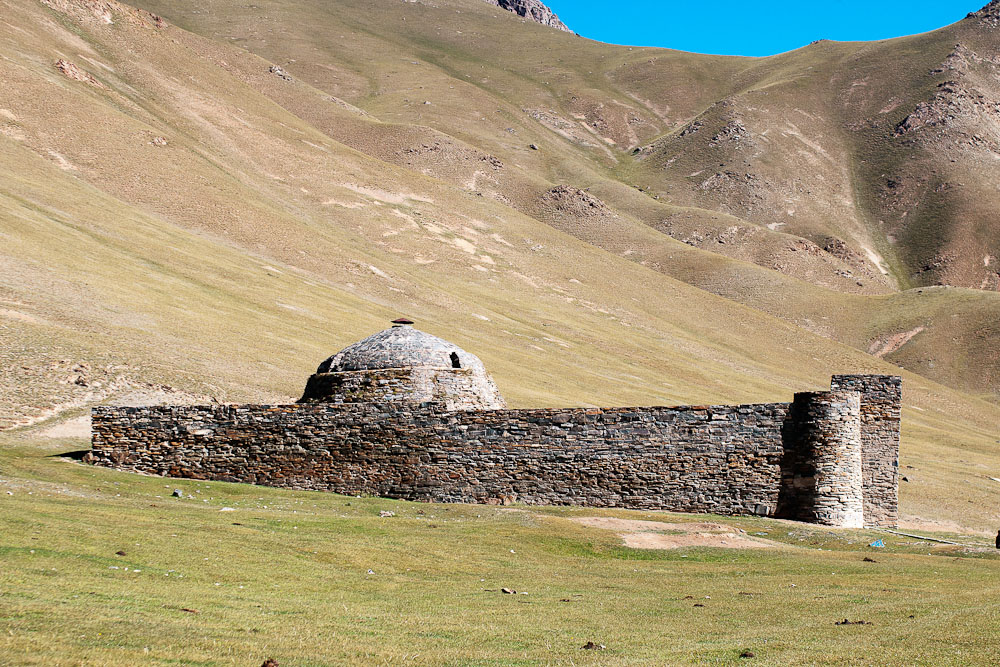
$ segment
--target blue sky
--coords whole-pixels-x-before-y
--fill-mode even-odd
[[[543,0],[573,30],[588,38],[618,44],[659,46],[702,53],[761,56],[793,50],[818,39],[845,41],[867,41],[926,32],[953,23],[988,4],[988,0],[911,0],[907,2],[878,0],[828,0],[821,2],[707,0],[701,2],[656,0]]]

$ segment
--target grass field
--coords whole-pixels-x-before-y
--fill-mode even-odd
[[[1000,561],[983,535],[943,535],[971,547],[948,546],[874,531],[847,531],[774,520],[585,509],[421,504],[221,483],[147,477],[86,466],[58,455],[86,447],[84,440],[48,440],[9,433],[0,436],[0,665],[259,664],[270,656],[283,665],[364,664],[539,665],[550,664],[995,664],[1000,657]],[[747,550],[699,547],[659,550],[627,549],[613,532],[585,527],[567,519],[582,516],[610,516],[678,522],[711,519],[778,543],[775,548]],[[599,652],[581,649],[589,641],[607,646]],[[881,537],[885,549],[866,546]],[[865,624],[835,625],[844,619]],[[170,497],[179,488],[186,498]]]
[[[893,138],[894,125],[933,96],[944,77],[994,100],[997,34],[970,20],[928,35],[867,45],[823,43],[770,59],[725,58],[600,44],[521,21],[478,0],[399,0],[139,2],[167,17],[166,26],[119,2],[0,0],[0,425],[0,524],[0,664],[259,664],[268,656],[287,664],[671,664],[675,663],[996,664],[1000,581],[991,545],[1000,499],[1000,318],[995,171],[1000,135],[992,112],[968,112],[937,138],[924,131],[911,146]],[[785,545],[750,551],[695,547],[668,551],[627,549],[616,534],[569,521],[588,514],[663,520],[662,514],[519,507],[437,506],[145,477],[86,467],[59,455],[88,446],[75,432],[88,406],[102,403],[294,400],[316,363],[402,314],[482,358],[512,407],[601,406],[789,400],[793,391],[825,389],[833,372],[899,372],[904,378],[901,515],[907,531],[950,530],[964,548],[871,532],[834,531],[761,519],[711,519]],[[560,185],[576,194],[552,205]],[[942,279],[960,287],[918,287]]]

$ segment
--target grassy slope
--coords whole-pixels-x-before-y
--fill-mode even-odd
[[[16,85],[0,106],[15,119],[1,142],[4,305],[5,404],[13,411],[87,404],[52,398],[66,387],[58,376],[27,379],[18,371],[68,357],[103,364],[125,364],[134,378],[229,400],[293,399],[316,362],[400,312],[415,315],[425,329],[445,336],[482,357],[513,405],[612,405],[786,400],[792,390],[826,387],[830,373],[863,370],[891,373],[893,366],[755,310],[718,297],[544,225],[493,199],[353,151],[289,112],[255,87],[250,71],[275,86],[287,83],[266,72],[266,62],[173,28],[152,31],[120,21],[108,26],[74,19],[28,3],[12,5],[21,31],[8,30],[3,75]],[[987,527],[998,490],[980,482],[995,467],[996,407],[907,374],[907,422],[903,461],[942,476],[904,491],[905,512]],[[867,322],[847,300],[839,310],[803,310],[802,323],[812,326],[825,317],[862,329]],[[58,56],[87,64],[107,89],[65,79],[51,67]],[[712,255],[666,239],[696,272]],[[969,479],[980,502],[970,506],[948,488]],[[926,316],[923,296],[910,295],[914,319]],[[813,293],[789,289],[782,299],[808,303]],[[714,275],[746,265],[723,258]],[[168,138],[166,147],[149,143],[156,135]],[[884,314],[892,327],[911,325]],[[772,300],[780,290],[760,290]]]
[[[966,293],[943,318],[941,299],[853,299],[843,293],[883,294],[891,289],[867,258],[864,247],[884,258],[894,282],[909,283],[908,274],[875,218],[873,185],[885,150],[873,134],[847,129],[870,115],[880,118],[878,105],[894,99],[893,123],[933,89],[935,80],[927,74],[969,29],[962,25],[915,38],[868,44],[823,43],[769,59],[708,57],[656,49],[631,49],[596,43],[527,23],[478,3],[376,4],[360,0],[330,6],[307,2],[261,4],[252,10],[221,0],[210,5],[141,3],[204,36],[222,37],[286,68],[298,80],[292,84],[266,74],[261,62],[236,57],[219,46],[199,46],[247,83],[336,140],[383,160],[443,178],[469,191],[497,194],[517,209],[606,250],[866,351],[878,340],[924,326],[892,360],[942,383],[979,395],[997,394],[1000,363],[994,351],[1000,336],[1000,306],[994,294]],[[754,222],[699,207],[719,207],[720,201],[683,194],[715,170],[750,170],[766,185],[754,213],[734,209]],[[538,207],[545,189],[564,182],[588,188],[610,205],[618,217],[583,230],[554,219]],[[752,152],[706,146],[728,115],[738,112],[758,141]],[[817,240],[841,238],[853,252],[852,265],[823,252],[803,251],[802,236]],[[318,89],[367,109],[368,118],[322,102]],[[708,125],[690,139],[677,139],[675,134],[697,116]],[[639,162],[622,149],[646,142],[658,148]],[[704,237],[701,254],[663,234],[668,227],[676,238]],[[531,115],[540,110],[565,122],[553,130]],[[499,156],[504,166],[495,173],[483,168],[482,156]],[[837,273],[848,269],[865,285]],[[664,171],[663,159],[679,160]],[[774,232],[763,223],[784,225]]]
[[[5,527],[0,537],[0,664],[258,664],[270,656],[283,665],[404,663],[481,665],[742,663],[740,652],[751,649],[758,664],[988,664],[997,660],[997,559],[992,555],[866,531],[837,531],[771,520],[712,518],[789,546],[754,552],[692,547],[669,551],[640,551],[623,547],[613,533],[574,525],[566,517],[604,515],[675,521],[704,520],[700,517],[656,513],[417,504],[227,484],[157,479],[86,467],[51,455],[85,443],[59,440],[42,449],[30,438],[0,435],[0,494]],[[589,640],[608,646],[600,653],[579,650]],[[963,543],[989,545],[987,538],[958,536]],[[877,537],[886,540],[885,550],[865,547]],[[169,498],[175,487],[194,499]],[[872,625],[836,626],[844,618]],[[528,593],[504,596],[502,586]],[[378,518],[381,510],[395,511],[395,518]]]

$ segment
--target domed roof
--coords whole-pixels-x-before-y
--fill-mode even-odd
[[[398,368],[463,368],[486,371],[479,358],[440,338],[413,328],[407,324],[399,324],[370,336],[345,348],[321,363],[317,370],[319,374],[352,371]]]

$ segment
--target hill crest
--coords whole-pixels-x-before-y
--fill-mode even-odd
[[[1000,0],[992,0],[991,2],[978,11],[970,13],[967,18],[976,18],[980,19],[980,23],[985,26],[995,28],[1000,27]]]
[[[564,24],[550,8],[538,0],[484,0],[490,4],[505,9],[518,15],[544,25],[568,32],[573,32],[570,28]]]

